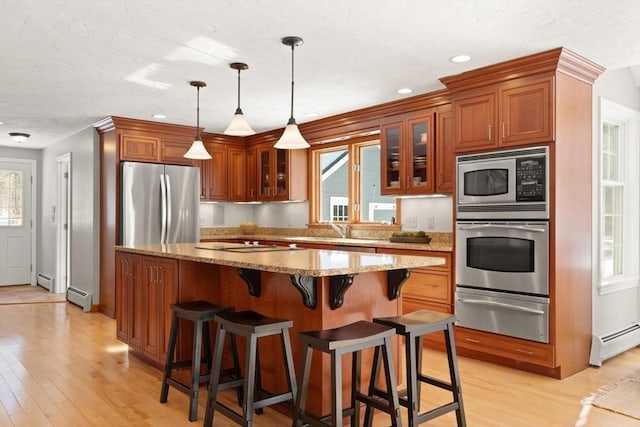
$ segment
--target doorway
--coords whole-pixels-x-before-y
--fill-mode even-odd
[[[36,205],[35,196],[36,192],[33,188],[33,179],[35,175],[35,160],[0,158],[0,247],[7,250],[0,251],[0,286],[6,285],[27,284],[35,285],[35,273],[32,268],[35,263],[35,239],[36,231],[31,218]]]
[[[70,285],[71,269],[70,265],[71,253],[71,153],[67,153],[56,158],[57,164],[57,200],[56,204],[58,209],[57,234],[56,269],[56,279],[53,292],[58,293],[64,293]]]

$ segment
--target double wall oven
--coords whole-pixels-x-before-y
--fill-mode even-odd
[[[456,285],[455,310],[459,326],[542,342],[549,342],[549,175],[549,155],[547,146],[462,156],[457,157],[458,186],[456,209]]]

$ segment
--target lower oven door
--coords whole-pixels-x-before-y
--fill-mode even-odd
[[[455,313],[458,319],[456,324],[463,327],[545,343],[549,343],[549,299],[544,297],[532,296],[463,288],[458,287],[456,292],[455,305]]]

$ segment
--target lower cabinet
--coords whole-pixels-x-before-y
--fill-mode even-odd
[[[166,359],[166,351],[171,321],[171,314],[170,305],[176,301],[178,281],[178,261],[159,257],[146,256],[117,252],[116,259],[116,273],[117,335],[120,340],[128,344],[131,349],[143,355],[152,361],[163,364]]]

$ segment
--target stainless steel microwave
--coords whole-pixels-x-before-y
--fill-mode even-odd
[[[549,219],[549,154],[548,147],[539,147],[457,156],[457,219]]]

